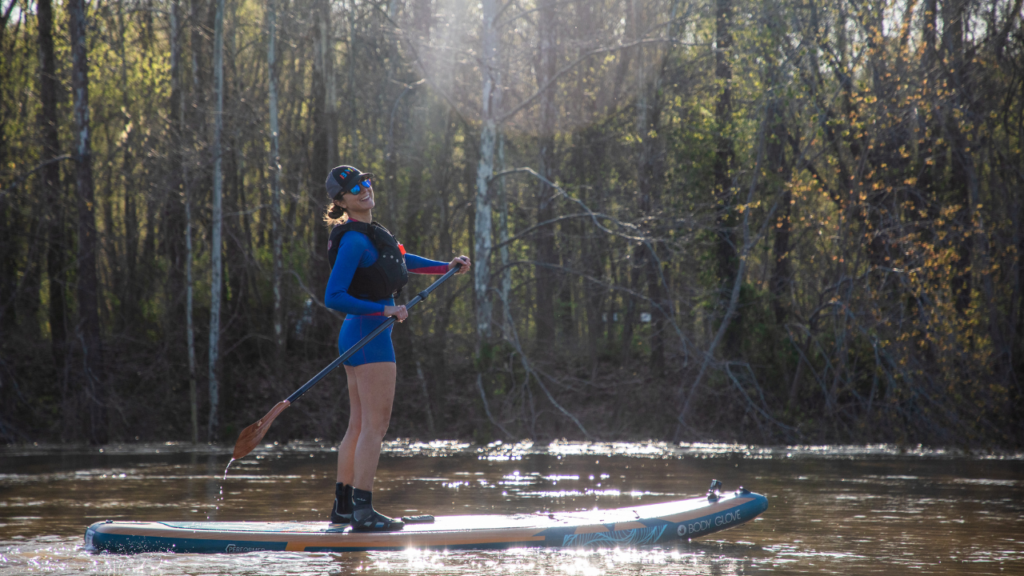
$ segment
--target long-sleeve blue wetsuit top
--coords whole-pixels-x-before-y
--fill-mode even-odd
[[[327,307],[352,315],[373,315],[382,314],[385,306],[393,306],[395,301],[391,298],[375,301],[364,300],[352,296],[348,291],[357,268],[364,268],[373,265],[379,256],[377,250],[370,239],[362,233],[351,231],[341,237],[335,262],[326,288],[325,303]],[[415,274],[444,274],[448,269],[448,262],[435,261],[411,254],[406,254],[405,258],[408,271]]]

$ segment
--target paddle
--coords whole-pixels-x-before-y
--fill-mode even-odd
[[[284,400],[278,403],[260,420],[244,429],[236,442],[233,453],[232,460],[240,459],[250,453],[259,443],[263,438],[276,417],[324,377],[343,363],[355,353],[385,330],[396,322],[396,317],[389,317],[387,320],[359,341]],[[462,265],[456,265],[434,283],[411,299],[406,305],[407,310],[428,297],[430,293],[456,273]]]

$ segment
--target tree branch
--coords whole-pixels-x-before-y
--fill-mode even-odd
[[[14,179],[15,180],[0,193],[0,199],[1,199],[23,183],[30,176],[41,169],[51,164],[72,158],[72,156],[66,154],[42,162],[30,170],[23,173]]]
[[[632,42],[615,46],[595,49],[580,56],[554,73],[548,81],[527,98],[509,111],[495,119],[498,124],[503,123],[531,104],[561,77],[572,70],[576,66],[592,56],[611,53],[639,46],[651,44],[672,43],[672,38],[655,38],[653,39],[642,39]]]
[[[679,426],[676,431],[677,436],[682,426],[686,426],[686,419],[696,392],[701,384],[710,363],[713,359],[714,353],[724,336],[735,313],[750,251],[753,246],[750,236],[749,226],[750,212],[749,205],[753,202],[753,198],[759,178],[761,165],[764,153],[767,116],[766,114],[759,131],[759,139],[757,159],[755,164],[753,177],[748,190],[747,204],[748,208],[744,210],[744,214],[742,227],[744,243],[740,258],[740,264],[734,282],[728,307],[719,328],[708,349],[704,354],[704,359],[697,377],[692,385],[678,416]],[[767,224],[772,221],[772,217],[779,203],[780,194],[776,198],[775,203],[762,229],[755,237],[755,242],[767,228]]]

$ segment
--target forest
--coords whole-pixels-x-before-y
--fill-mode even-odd
[[[1018,0],[0,0],[0,440],[6,443],[163,441],[227,442],[335,358],[342,315],[322,305],[328,276],[325,177],[343,163],[375,174],[376,217],[413,253],[445,261],[463,253],[473,258],[472,273],[450,279],[394,330],[399,380],[389,437],[492,440],[555,439],[921,444],[967,448],[1020,447],[1024,442],[1024,12]],[[349,411],[344,373],[339,369],[279,418],[267,441],[341,438]],[[398,301],[405,302],[433,280],[413,275]]]

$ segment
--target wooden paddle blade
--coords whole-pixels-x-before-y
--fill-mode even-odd
[[[260,420],[244,429],[236,442],[232,458],[235,460],[242,458],[256,448],[267,432],[274,419],[290,405],[289,401],[285,400],[278,403]]]

